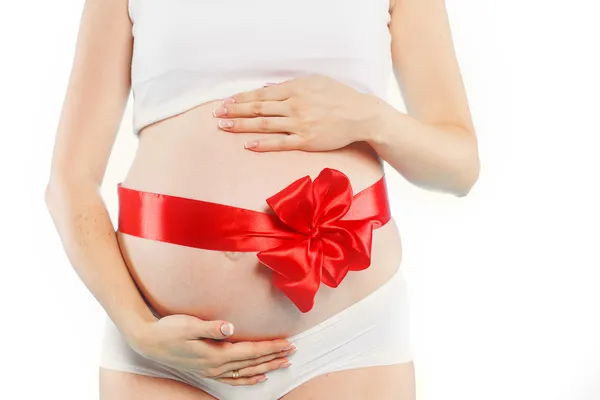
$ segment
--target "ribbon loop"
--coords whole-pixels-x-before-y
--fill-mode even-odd
[[[370,256],[373,225],[370,220],[342,220],[352,205],[353,193],[348,177],[339,171],[325,168],[313,182],[308,176],[296,181],[268,199],[267,202],[278,218],[292,230],[301,234],[281,245],[257,253],[258,259],[275,273],[274,284],[303,312],[309,312],[314,305],[314,300],[321,282],[331,287],[337,287],[349,271],[366,269],[370,264]]]

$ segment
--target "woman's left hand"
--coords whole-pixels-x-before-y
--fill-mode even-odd
[[[276,84],[271,84],[262,88],[237,94],[225,99],[222,105],[216,108],[212,114],[219,119],[218,126],[225,131],[233,133],[262,133],[262,135],[245,143],[245,148],[255,151],[281,151],[285,150],[324,151],[339,149],[353,142],[365,140],[373,129],[377,129],[380,119],[377,108],[381,101],[373,96],[360,93],[352,88],[330,78],[319,75],[311,75]]]

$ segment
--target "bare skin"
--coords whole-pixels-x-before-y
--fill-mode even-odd
[[[239,385],[255,384],[265,378],[264,371],[281,368],[280,363],[273,363],[270,357],[274,355],[285,361],[287,353],[281,351],[291,344],[285,339],[231,343],[212,340],[225,339],[234,331],[223,330],[231,321],[217,320],[208,321],[189,315],[176,315],[157,320],[142,298],[123,258],[108,212],[100,195],[100,189],[108,160],[130,90],[129,72],[132,50],[131,24],[127,15],[127,2],[122,0],[97,1],[91,0],[85,4],[73,68],[59,124],[51,167],[50,179],[46,187],[45,200],[68,257],[79,276],[135,350],[148,358],[159,359],[175,367],[184,367],[205,376],[226,382],[234,369],[240,369],[240,378],[232,383]],[[257,372],[254,366],[266,367]],[[243,370],[249,375],[241,375]]]
[[[80,276],[135,348],[147,352],[158,331],[156,321],[141,298],[140,291],[162,315],[188,314],[196,337],[218,337],[222,322],[234,321],[235,333],[228,336],[236,351],[206,353],[211,376],[231,384],[256,384],[265,371],[282,367],[288,353],[282,352],[286,337],[311,327],[373,291],[393,274],[401,261],[401,243],[394,220],[373,234],[373,266],[356,277],[350,274],[338,289],[322,288],[317,295],[315,310],[301,316],[280,294],[271,290],[269,277],[251,253],[229,254],[177,247],[122,235],[115,235],[98,192],[129,90],[129,68],[132,41],[125,0],[88,0],[85,7],[72,76],[59,128],[47,200],[68,253]],[[260,146],[250,151],[242,146],[253,134],[233,135],[218,128],[212,112],[216,105],[211,102],[147,127],[141,133],[139,151],[123,185],[134,188],[217,202],[264,211],[264,199],[295,179],[308,174],[314,177],[325,165],[339,169],[348,175],[356,192],[375,182],[382,175],[377,153],[416,185],[465,196],[477,178],[479,168],[474,132],[454,52],[443,0],[399,0],[391,5],[392,59],[412,118],[383,106],[377,135],[339,150],[325,153],[294,151],[260,153]],[[371,398],[411,400],[415,398],[413,363],[364,368],[330,373],[311,380],[284,396],[285,400],[306,399],[356,399]],[[100,387],[102,400],[144,398],[181,400],[214,398],[203,392],[177,381],[100,369]],[[252,368],[240,379],[230,379],[231,366],[244,362],[263,365],[262,372]],[[251,343],[261,343],[260,350],[246,346]],[[400,130],[410,131],[410,135],[396,133]],[[253,309],[266,310],[258,316]],[[198,364],[198,371],[208,371]]]
[[[119,239],[124,257],[143,295],[161,315],[184,313],[208,320],[221,319],[234,322],[236,330],[229,340],[264,340],[294,335],[313,326],[367,295],[388,279],[401,263],[401,244],[396,225],[394,221],[373,232],[372,266],[359,274],[349,274],[336,289],[322,285],[318,292],[313,309],[304,315],[279,291],[273,289],[270,270],[258,262],[255,253],[232,254],[171,245],[119,233]],[[204,104],[177,116],[154,124],[143,129],[140,135],[138,152],[123,182],[124,186],[159,193],[173,193],[181,196],[266,212],[265,199],[299,177],[307,174],[315,177],[325,165],[345,172],[356,191],[366,188],[381,177],[381,166],[366,145],[349,146],[343,150],[329,153],[277,152],[258,154],[244,149],[243,144],[246,137],[231,135],[217,129],[212,112],[219,101]],[[286,165],[285,169],[272,167],[277,165]]]

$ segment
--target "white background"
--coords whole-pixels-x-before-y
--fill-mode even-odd
[[[413,351],[416,359],[419,400],[501,400],[600,400],[600,277],[599,234],[600,112],[599,9],[596,1],[455,0],[447,2],[457,50],[479,138],[483,166],[479,183],[466,199],[418,189],[388,168],[394,216],[398,219],[405,248],[404,266],[410,293]],[[72,61],[82,1],[0,2],[0,236],[0,305],[0,399],[94,399],[97,395],[97,366],[103,311],[79,280],[68,263],[43,202],[53,140]],[[131,128],[128,108],[105,183],[106,200],[115,216],[115,184],[124,176],[136,144]],[[393,104],[403,109],[397,89],[390,84]]]

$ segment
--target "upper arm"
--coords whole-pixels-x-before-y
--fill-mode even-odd
[[[101,184],[112,148],[119,128],[130,91],[130,72],[133,41],[127,0],[86,0],[82,14],[72,67],[57,130],[51,169],[51,180],[55,177],[92,180],[96,184]]]
[[[392,57],[395,73],[401,88],[407,111],[420,121],[436,125],[452,125],[461,127],[471,132],[474,131],[466,94],[453,43],[445,4],[445,0],[394,0],[391,11],[390,32],[392,36]]]

